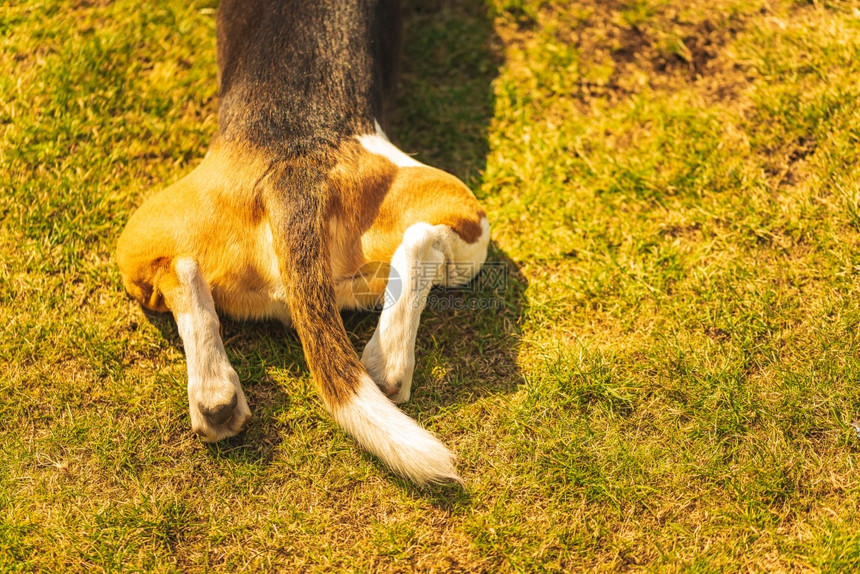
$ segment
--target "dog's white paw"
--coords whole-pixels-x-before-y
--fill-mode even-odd
[[[188,392],[192,429],[205,442],[215,442],[239,434],[252,415],[237,375],[230,365],[197,380],[189,381]]]
[[[414,348],[402,349],[393,348],[383,349],[377,330],[363,351],[361,361],[374,381],[383,393],[396,403],[401,403],[409,401],[415,364]]]

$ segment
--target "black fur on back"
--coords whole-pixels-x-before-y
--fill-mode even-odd
[[[218,57],[220,90],[219,139],[244,142],[288,156],[301,155],[316,148],[336,145],[345,137],[374,131],[373,120],[384,122],[385,107],[393,89],[400,38],[399,6],[396,0],[222,0],[218,14]]]

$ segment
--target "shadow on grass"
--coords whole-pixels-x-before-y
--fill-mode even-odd
[[[483,0],[407,0],[404,5],[403,49],[400,82],[391,121],[391,136],[397,145],[423,162],[447,170],[462,179],[474,190],[480,187],[489,152],[488,133],[494,114],[493,82],[502,63],[502,43],[496,34],[489,8]],[[417,361],[413,400],[416,405],[421,405],[430,393],[433,405],[454,405],[492,394],[513,392],[523,381],[517,365],[527,282],[514,262],[495,244],[491,244],[488,260],[482,272],[468,288],[455,290],[434,289],[422,318],[416,345]],[[414,415],[411,404],[403,408]]]
[[[480,0],[414,0],[403,5],[404,40],[399,86],[390,123],[390,137],[406,152],[415,153],[420,161],[454,173],[474,189],[479,186],[489,150],[486,136],[494,113],[492,84],[501,63],[499,44],[487,6]],[[412,401],[402,407],[411,416],[429,415],[441,408],[467,404],[483,396],[514,392],[522,382],[518,358],[527,283],[514,262],[493,243],[485,268],[468,288],[453,290],[435,289],[423,315],[416,345],[417,362]],[[267,366],[275,366],[300,376],[307,371],[298,335],[276,322],[248,324],[224,320],[222,326],[225,345],[255,412],[247,430],[239,436],[209,448],[213,456],[268,463],[279,443],[290,438],[274,421],[275,414],[290,408],[290,391],[268,377]],[[447,510],[469,504],[469,492],[453,485],[419,488],[402,479],[398,483]],[[376,325],[379,313],[347,312],[343,318],[354,345],[360,352]],[[149,317],[169,341],[181,350],[181,343],[170,316]]]

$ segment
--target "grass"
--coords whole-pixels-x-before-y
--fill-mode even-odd
[[[364,571],[510,572],[557,571],[853,571],[860,568],[860,442],[850,425],[860,409],[860,287],[860,12],[855,2],[774,0],[452,1],[407,2],[403,75],[392,137],[406,150],[465,179],[483,202],[493,223],[492,260],[507,271],[507,283],[483,282],[476,292],[450,295],[461,303],[481,298],[505,303],[498,311],[427,310],[420,330],[414,399],[404,408],[456,450],[467,489],[418,489],[390,474],[333,424],[317,400],[296,335],[275,324],[224,323],[225,341],[255,414],[246,433],[216,446],[202,445],[189,432],[182,347],[170,318],[145,315],[122,291],[113,257],[116,238],[132,210],[149,194],[184,175],[200,161],[216,124],[214,1],[153,3],[29,0],[0,7],[0,103],[0,418],[0,571]],[[346,324],[359,349],[373,332],[374,314],[350,314]]]

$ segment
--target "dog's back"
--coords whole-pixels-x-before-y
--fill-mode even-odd
[[[392,94],[399,41],[399,6],[392,0],[351,1],[347,0],[289,0],[280,2],[269,0],[223,0],[218,12],[218,52],[220,88],[219,135],[226,140],[244,142],[289,157],[337,147],[346,137],[374,132],[374,120],[384,124],[384,104]]]

